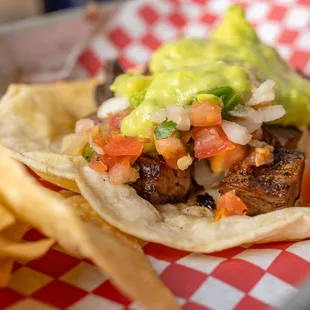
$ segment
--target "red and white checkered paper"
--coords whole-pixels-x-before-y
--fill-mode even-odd
[[[310,239],[295,243],[285,242],[234,248],[210,255],[189,253],[150,243],[143,248],[161,278],[177,297],[184,310],[220,309],[259,310],[280,306],[296,293],[300,284],[310,273]],[[106,30],[106,36],[98,36],[80,58],[80,71],[92,76],[100,73],[105,59],[120,55],[123,66],[128,67],[147,62],[152,52],[163,42],[183,35],[205,37],[233,1],[227,0],[156,0],[150,1],[142,0],[124,5],[117,16],[113,17]],[[22,310],[35,309],[39,310],[58,309],[84,310],[93,309],[141,309],[141,307],[121,294],[111,283],[91,262],[70,256],[57,246],[39,260],[19,262],[15,264],[13,276],[8,288],[0,290],[0,309]],[[262,40],[271,45],[276,46],[281,55],[293,66],[310,75],[310,0],[301,0],[247,1],[239,1],[246,10],[248,18],[255,27]],[[41,238],[40,234],[33,230],[26,234],[25,240],[36,240]]]

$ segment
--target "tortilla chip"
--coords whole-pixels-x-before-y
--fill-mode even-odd
[[[60,82],[48,85],[34,85],[14,84],[10,86],[5,96],[2,98],[0,108],[0,141],[7,148],[12,151],[12,155],[20,161],[26,164],[36,172],[43,178],[66,189],[78,192],[76,184],[73,180],[72,172],[66,172],[65,162],[70,164],[69,157],[64,155],[59,155],[63,136],[74,131],[74,127],[77,120],[82,117],[93,113],[96,109],[96,105],[94,97],[95,86],[102,81],[99,79],[91,79],[91,80],[68,82]],[[38,154],[26,153],[29,151],[33,152],[38,150]]]
[[[67,110],[77,119],[79,119],[85,116],[93,113],[97,111],[97,106],[94,95],[95,89],[97,85],[103,83],[103,79],[98,77],[95,78],[82,80],[70,81],[60,81],[50,84],[33,85],[31,86],[33,89],[41,94],[44,93],[52,93],[56,96],[56,100],[62,103]]]
[[[8,257],[6,258],[0,258],[0,288],[6,287],[7,286],[11,276],[12,270],[14,263],[14,259]],[[16,242],[20,241],[25,233],[29,228],[29,226],[25,224],[19,223],[17,222],[8,229],[1,233],[5,235],[5,237],[10,236],[10,240]]]
[[[0,258],[0,288],[3,288],[7,286],[11,277],[12,269],[14,264],[14,260],[10,258]]]
[[[34,242],[28,242],[16,243],[8,239],[4,238],[0,234],[0,257],[8,257],[26,259],[33,260],[31,259],[36,259],[40,257],[46,253],[53,245],[55,241],[51,239],[46,239]]]
[[[0,139],[3,145],[10,149],[19,153],[29,151],[60,151],[60,139],[66,134],[71,133],[74,129],[75,123],[79,118],[92,113],[96,110],[96,106],[93,92],[99,79],[90,80],[73,82],[63,82],[47,85],[37,85],[11,84],[1,101],[0,116]]]
[[[13,215],[0,203],[0,232],[11,225],[15,222],[15,219]]]
[[[78,173],[76,180],[82,194],[98,214],[112,225],[129,234],[145,240],[151,241],[184,250],[196,252],[204,252],[208,253],[225,249],[247,243],[264,242],[283,240],[295,240],[310,237],[310,208],[293,207],[253,217],[243,216],[235,216],[224,218],[217,222],[212,218],[199,215],[194,216],[182,211],[187,207],[182,204],[174,205],[168,204],[155,207],[150,203],[138,196],[132,188],[126,185],[116,186],[110,183],[107,174],[98,173],[89,168],[86,161],[81,157],[75,159]]]
[[[90,259],[96,264],[108,275],[118,288],[131,298],[140,302],[150,309],[179,309],[177,302],[171,293],[161,282],[145,256],[139,247],[136,240],[125,236],[120,237],[121,232],[117,232],[92,211],[88,204],[82,197],[78,198],[71,197],[66,200],[59,195],[42,187],[31,178],[20,164],[12,160],[4,149],[0,149],[0,198],[16,217],[38,229],[47,236],[58,241],[63,248],[73,252],[78,252],[83,256]]]

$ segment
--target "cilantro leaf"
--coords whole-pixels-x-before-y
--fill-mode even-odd
[[[136,92],[129,97],[129,104],[130,104],[132,108],[137,108],[143,101],[145,97],[147,89],[143,89],[142,91]]]
[[[176,126],[177,126],[176,122],[166,120],[163,122],[155,128],[155,136],[157,140],[169,138],[172,132],[176,131]]]
[[[93,148],[89,145],[88,145],[83,155],[84,159],[85,158],[89,163],[91,159],[95,152]]]

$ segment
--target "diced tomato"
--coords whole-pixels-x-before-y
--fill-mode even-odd
[[[139,178],[139,174],[137,170],[132,167],[131,166],[137,157],[132,158],[131,156],[116,156],[100,155],[96,155],[92,157],[92,158],[89,164],[90,168],[98,172],[105,172],[108,170],[110,181],[114,184],[122,184],[135,181]]]
[[[200,103],[193,103],[189,112],[189,116],[191,124],[194,126],[200,127],[211,126],[220,125],[222,121],[221,110],[221,109],[216,103],[210,102],[204,102]]]
[[[109,178],[112,184],[124,184],[130,182],[135,182],[139,177],[139,173],[135,168],[131,167],[130,163],[128,159],[123,159],[109,169]]]
[[[135,162],[138,158],[138,156],[110,156],[105,154],[103,155],[97,155],[100,156],[101,160],[108,168],[109,169],[113,167],[115,165],[125,160],[129,161],[131,165],[135,163]]]
[[[191,130],[189,131],[184,131],[179,134],[181,134],[181,138],[184,143],[187,144],[190,140],[191,139],[193,134]]]
[[[182,153],[182,157],[185,153],[185,149],[183,144],[180,139],[178,139],[174,134],[170,137],[165,139],[155,140],[155,145],[157,152],[165,158],[168,159],[172,159],[176,157]]]
[[[140,156],[142,153],[142,151],[144,144],[140,139],[132,137],[126,137],[120,134],[111,137],[108,142],[104,147],[103,149],[105,153],[106,154],[110,156]]]
[[[111,128],[118,130],[121,128],[121,123],[124,118],[130,114],[130,110],[128,109],[124,110],[117,113],[113,114],[112,113],[108,114],[110,120],[109,124]]]
[[[108,167],[104,162],[102,159],[102,156],[98,155],[94,155],[96,156],[92,156],[91,160],[89,164],[89,167],[94,170],[98,172],[106,172],[108,168]]]
[[[215,126],[211,127],[194,128],[193,133],[194,145],[194,149],[195,157],[201,159],[210,157],[215,155],[223,151],[231,150],[235,147],[233,143],[229,140],[223,131],[220,126]]]
[[[177,162],[180,158],[186,155],[185,148],[182,142],[179,138],[177,138],[175,133],[173,133],[170,137],[165,139],[155,140],[155,146],[158,153],[163,156],[167,165],[168,166],[173,169],[178,169]]]
[[[105,146],[106,142],[110,137],[110,135],[108,132],[104,131],[103,131],[98,127],[100,126],[95,126],[89,131],[89,135],[90,135],[93,142],[95,144],[99,147],[102,148]]]
[[[246,205],[244,204],[240,198],[236,196],[235,191],[229,191],[219,198],[217,202],[216,209],[215,220],[218,221],[223,217],[231,216],[236,215],[246,215],[248,209]]]
[[[301,188],[301,196],[305,201],[310,202],[310,168],[309,168],[307,170],[306,168],[305,174],[304,172]]]
[[[234,164],[244,159],[247,154],[248,147],[236,144],[235,143],[235,148],[231,150],[223,151],[209,158],[210,163],[212,171],[216,173],[222,172],[223,171],[228,168],[229,168]]]

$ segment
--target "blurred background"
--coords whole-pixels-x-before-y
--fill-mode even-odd
[[[4,24],[10,22],[16,21],[43,14],[48,12],[52,12],[64,9],[81,6],[90,2],[99,3],[109,2],[113,2],[113,0],[96,0],[92,1],[86,0],[0,0],[0,24]]]

